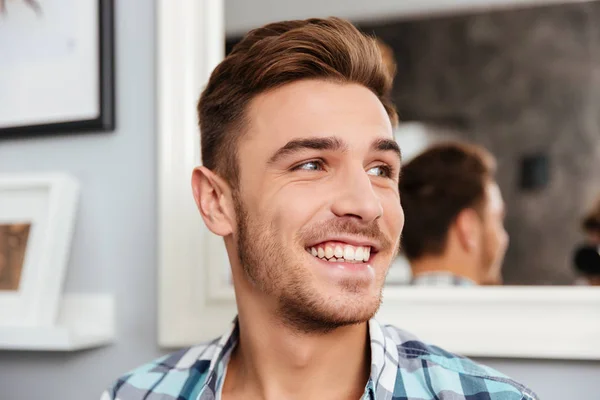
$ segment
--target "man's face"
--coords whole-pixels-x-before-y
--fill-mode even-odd
[[[297,328],[306,331],[325,331],[339,326],[365,321],[372,317],[379,307],[384,280],[391,261],[395,255],[404,221],[398,190],[400,159],[389,119],[380,101],[367,89],[358,85],[309,80],[292,83],[260,95],[251,102],[248,112],[249,128],[238,144],[240,176],[239,187],[235,194],[237,230],[233,233],[239,259],[253,288],[275,304],[279,316]]]
[[[502,283],[501,272],[502,263],[508,246],[509,238],[504,226],[505,207],[500,190],[496,182],[488,182],[486,186],[486,200],[483,218],[483,234],[482,241],[483,245],[482,264],[484,275],[482,280],[484,284],[498,284]]]

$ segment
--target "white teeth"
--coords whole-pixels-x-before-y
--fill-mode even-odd
[[[341,246],[337,245],[335,248],[334,254],[336,258],[343,258],[344,254],[344,251]]]
[[[363,261],[363,247],[357,247],[354,255],[354,259],[358,261]]]
[[[325,253],[322,247],[319,247],[318,250],[318,257],[320,258],[324,258],[325,254]]]
[[[325,257],[329,259],[333,257],[334,255],[334,251],[332,247],[330,246],[326,246],[325,251]]]
[[[355,252],[353,247],[349,246],[345,246],[344,251],[343,257],[345,260],[352,261],[355,259]]]
[[[332,262],[367,262],[370,258],[371,247],[344,245],[346,246],[336,245],[327,245],[324,247],[310,247],[309,252],[314,256]]]

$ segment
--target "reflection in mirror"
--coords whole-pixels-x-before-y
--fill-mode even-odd
[[[407,216],[407,230],[412,220],[411,235],[405,229],[404,250],[390,269],[388,284],[410,285],[420,273],[420,283],[450,285],[496,284],[513,285],[579,285],[600,284],[600,205],[593,205],[600,194],[600,60],[600,2],[590,2],[436,17],[405,19],[388,15],[380,21],[352,19],[357,26],[380,40],[387,62],[396,70],[393,95],[401,121],[395,135],[403,150],[404,164],[411,166],[403,202],[414,214]],[[447,141],[460,142],[463,153],[483,154],[493,165],[455,159],[466,155],[444,155],[438,146]],[[431,226],[431,220],[441,221],[424,208],[424,201],[439,197],[438,208],[445,210],[445,224]],[[481,187],[470,194],[465,181],[478,168],[488,169]],[[427,181],[435,172],[430,163],[438,163],[439,182],[452,176],[462,182],[439,188]],[[438,152],[416,164],[422,152],[436,146]],[[238,33],[227,38],[228,53],[239,37]],[[434,252],[423,258],[421,248],[433,248]],[[442,168],[448,158],[459,164]],[[428,233],[429,242],[419,238],[422,232]],[[442,274],[433,274],[440,269],[448,270]],[[439,258],[452,253],[452,259]],[[433,194],[437,190],[447,194]]]

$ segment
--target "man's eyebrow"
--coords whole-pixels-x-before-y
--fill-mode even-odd
[[[391,139],[384,138],[380,138],[373,142],[370,148],[375,151],[390,151],[396,153],[400,161],[402,161],[401,152],[400,148],[396,141]]]
[[[290,141],[276,151],[269,159],[268,164],[273,164],[284,157],[300,151],[308,149],[312,150],[347,151],[347,145],[340,139],[336,137],[310,137],[306,138],[295,139]]]

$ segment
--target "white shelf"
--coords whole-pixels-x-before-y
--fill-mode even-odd
[[[100,294],[66,294],[61,301],[61,306],[56,326],[30,327],[0,327],[0,350],[58,351],[73,351],[98,347],[111,343],[114,338],[115,315],[114,299],[112,295]]]

